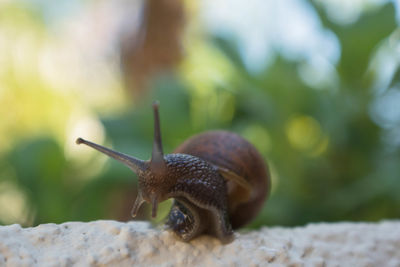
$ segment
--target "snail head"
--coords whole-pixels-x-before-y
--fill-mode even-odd
[[[158,203],[164,200],[165,192],[164,179],[166,176],[167,170],[167,166],[165,162],[162,145],[161,137],[159,113],[158,110],[159,104],[157,100],[152,104],[154,116],[154,137],[152,154],[150,160],[144,161],[136,158],[113,150],[78,137],[76,141],[77,144],[84,144],[120,162],[129,167],[132,171],[138,175],[139,183],[138,194],[133,206],[131,213],[133,217],[135,217],[140,207],[145,202],[152,204],[152,217],[156,217],[157,211]]]

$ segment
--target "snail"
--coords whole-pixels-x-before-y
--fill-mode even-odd
[[[151,159],[144,161],[110,149],[80,138],[76,140],[76,144],[84,144],[91,147],[128,166],[132,171],[138,175],[138,194],[133,206],[131,214],[135,217],[141,205],[146,201],[152,205],[152,217],[156,216],[158,203],[173,197],[173,203],[166,222],[166,227],[174,232],[184,241],[189,241],[203,233],[217,237],[223,243],[229,243],[234,239],[233,230],[238,228],[250,222],[259,212],[269,193],[270,187],[270,178],[267,166],[256,148],[247,141],[235,133],[221,130],[209,131],[195,135],[184,142],[175,149],[173,153],[164,155],[161,137],[159,113],[159,102],[153,102],[154,122],[154,138]]]

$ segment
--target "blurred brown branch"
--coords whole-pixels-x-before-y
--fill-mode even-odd
[[[128,36],[123,37],[121,51],[121,58],[127,89],[132,93],[135,98],[139,97],[146,91],[150,78],[159,73],[172,70],[182,57],[182,51],[181,42],[184,25],[185,25],[183,0],[148,0],[145,4],[142,27],[133,39]]]

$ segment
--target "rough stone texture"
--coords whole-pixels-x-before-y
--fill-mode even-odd
[[[151,228],[147,223],[139,222],[94,221],[89,223],[69,222],[58,225],[54,224],[45,224],[32,228],[22,228],[18,225],[0,226],[0,266],[165,266],[264,266],[268,263],[272,266],[400,266],[400,221],[385,221],[377,224],[369,223],[312,224],[305,227],[291,228],[264,228],[259,231],[236,233],[236,241],[224,246],[216,239],[204,236],[187,243],[180,242],[172,233]]]

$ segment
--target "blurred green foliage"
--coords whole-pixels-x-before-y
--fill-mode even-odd
[[[335,86],[322,85],[318,88],[311,87],[299,74],[299,68],[305,60],[291,61],[278,54],[273,63],[260,72],[255,73],[247,70],[234,40],[211,35],[201,42],[221,59],[218,63],[204,61],[221,72],[224,79],[222,84],[205,77],[186,77],[184,68],[180,73],[162,75],[154,79],[152,85],[153,90],[137,105],[118,114],[101,115],[101,122],[104,127],[106,139],[116,150],[145,159],[150,157],[153,132],[153,122],[150,104],[153,99],[159,99],[164,150],[170,152],[190,135],[210,129],[221,128],[237,132],[247,138],[258,148],[269,164],[272,175],[272,195],[251,227],[266,225],[301,225],[309,222],[353,220],[373,221],[400,217],[400,148],[388,149],[388,144],[382,139],[387,130],[373,121],[370,114],[371,107],[376,97],[373,88],[377,74],[370,70],[371,61],[377,49],[396,30],[395,11],[391,3],[361,14],[360,18],[352,24],[340,25],[330,21],[318,4],[312,3],[324,26],[334,32],[341,44],[341,57],[336,67],[337,79]],[[74,220],[116,219],[128,220],[131,206],[135,198],[136,177],[126,168],[119,163],[109,160],[103,164],[97,165],[102,155],[96,155],[84,165],[74,163],[66,157],[63,146],[51,135],[39,134],[29,139],[23,137],[4,153],[0,153],[0,203],[11,189],[21,192],[25,201],[23,222],[27,225]],[[12,219],[0,217],[0,223],[11,223]],[[399,77],[395,75],[391,84],[400,82]],[[204,79],[204,84],[199,85],[196,79]],[[141,218],[146,216],[144,211]]]

